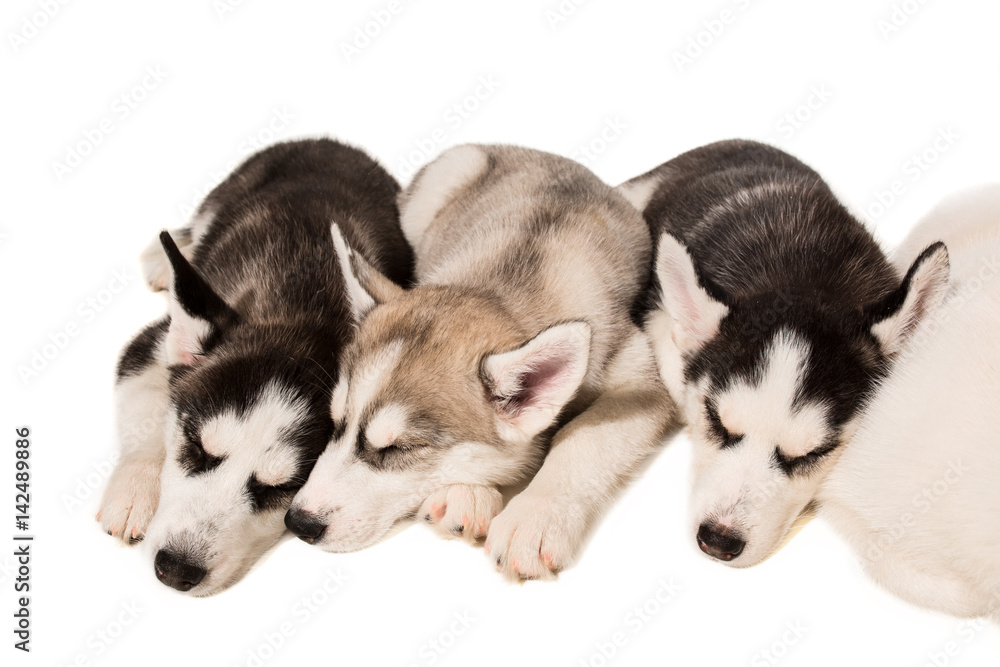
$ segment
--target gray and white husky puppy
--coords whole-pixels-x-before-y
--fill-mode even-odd
[[[949,262],[945,245],[934,242],[921,250],[901,278],[867,229],[839,201],[817,173],[797,159],[773,147],[749,141],[724,141],[692,150],[618,187],[643,214],[658,245],[647,297],[638,310],[651,338],[663,381],[687,420],[695,446],[691,536],[706,554],[735,568],[753,565],[768,557],[781,543],[790,527],[815,497],[821,481],[855,431],[865,403],[921,321],[938,305],[947,289]]]
[[[340,259],[350,282],[349,298],[359,331],[347,349],[331,405],[335,433],[285,520],[300,537],[330,551],[358,550],[379,540],[397,520],[416,514],[449,534],[474,539],[487,534],[487,554],[508,577],[544,578],[573,561],[592,521],[632,470],[657,446],[671,421],[672,405],[658,378],[646,337],[629,318],[629,309],[645,278],[651,251],[649,231],[632,205],[581,165],[561,157],[518,147],[466,145],[448,150],[419,173],[400,199],[403,230],[417,253],[417,286],[405,292],[371,266],[366,249],[339,242]],[[526,488],[503,509],[499,487],[521,483],[537,472]]]
[[[909,602],[962,617],[987,617],[1000,621],[1000,435],[1000,183],[958,193],[941,204],[918,225],[893,257],[900,271],[930,242],[941,240],[947,244],[952,264],[950,287],[944,303],[919,327],[862,414],[856,433],[818,490],[819,515],[829,521],[857,553],[865,570],[881,585]]]
[[[207,196],[189,226],[162,234],[143,254],[143,270],[153,290],[168,290],[167,316],[145,328],[125,347],[119,361],[115,388],[121,457],[105,491],[97,519],[109,534],[132,543],[144,538],[154,556],[155,574],[164,584],[199,597],[216,593],[237,581],[285,532],[283,516],[333,431],[329,411],[331,391],[339,376],[341,350],[353,335],[351,308],[331,234],[331,224],[378,268],[404,285],[411,277],[414,259],[398,225],[397,182],[364,152],[328,139],[280,143],[251,156]]]

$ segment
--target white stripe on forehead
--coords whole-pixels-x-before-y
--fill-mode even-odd
[[[793,403],[807,372],[811,348],[808,342],[792,332],[781,330],[775,337],[765,353],[762,363],[764,372],[760,382],[756,385],[743,381],[734,382],[716,397],[718,412],[723,425],[732,433],[745,434],[757,441],[763,441],[772,446],[779,446],[787,456],[797,456],[807,453],[826,441],[828,436],[827,411],[821,404],[810,403],[793,407]]]
[[[201,429],[201,440],[206,452],[214,456],[227,457],[254,474],[261,483],[275,485],[288,481],[298,469],[298,452],[296,448],[284,442],[283,438],[291,431],[299,427],[308,415],[308,404],[304,399],[297,397],[288,389],[276,384],[271,384],[263,389],[259,397],[250,407],[245,415],[240,416],[230,411],[224,412],[206,422]]]
[[[331,407],[331,417],[334,422],[339,422],[343,420],[346,414],[348,383],[346,375],[342,374],[332,394]]]
[[[356,415],[373,400],[396,368],[402,353],[403,344],[402,340],[396,340],[379,349],[376,353],[363,360],[357,372],[352,373],[346,399],[350,406],[352,414]]]

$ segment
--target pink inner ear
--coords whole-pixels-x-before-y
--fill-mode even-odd
[[[185,350],[180,350],[178,357],[181,364],[192,366],[201,362],[203,356],[194,354]]]
[[[562,394],[567,381],[568,367],[572,361],[571,351],[556,348],[547,350],[533,358],[527,360],[518,375],[516,384],[519,388],[513,395],[500,398],[503,410],[512,416],[517,416],[526,408],[537,408],[552,404],[554,396]]]
[[[701,315],[697,304],[692,296],[693,291],[697,289],[697,285],[691,284],[683,271],[673,264],[670,268],[670,275],[672,282],[671,290],[675,302],[683,313],[683,319],[681,320],[692,333],[700,334],[701,324]]]

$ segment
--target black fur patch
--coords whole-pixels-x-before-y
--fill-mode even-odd
[[[119,359],[117,370],[117,381],[120,382],[126,379],[140,374],[155,362],[154,355],[156,348],[163,340],[169,327],[169,319],[165,318],[157,321],[145,327],[126,345]]]
[[[159,238],[173,270],[174,276],[171,294],[189,315],[207,321],[219,329],[232,325],[238,320],[238,316],[214,291],[181,253],[168,231],[162,231]]]

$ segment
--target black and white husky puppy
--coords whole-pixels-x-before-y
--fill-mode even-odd
[[[949,265],[946,247],[936,242],[922,251],[901,279],[868,230],[839,201],[817,173],[797,159],[773,147],[748,141],[724,141],[690,151],[618,187],[642,212],[658,244],[647,299],[638,309],[653,343],[661,377],[685,416],[694,442],[693,536],[704,553],[735,567],[751,566],[770,556],[815,495],[821,481],[856,426],[862,406],[922,318],[940,302],[947,288]]]
[[[143,253],[143,270],[153,290],[168,290],[167,316],[143,329],[125,348],[118,363],[116,395],[122,455],[104,494],[98,518],[107,533],[132,543],[144,538],[153,552],[156,576],[166,585],[199,596],[214,594],[240,579],[284,533],[283,515],[331,436],[330,397],[337,380],[340,351],[352,338],[353,324],[331,232],[332,224],[380,270],[407,285],[415,259],[400,230],[396,200],[400,188],[393,178],[366,153],[331,140],[317,139],[277,144],[252,156],[209,194],[188,227],[164,233]]]

